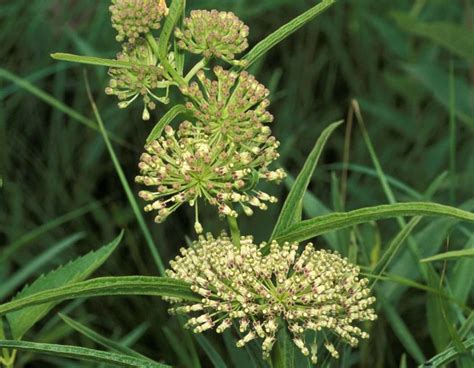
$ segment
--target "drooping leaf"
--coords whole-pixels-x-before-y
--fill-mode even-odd
[[[0,315],[20,310],[32,306],[52,303],[56,304],[66,300],[74,299],[79,297],[83,298],[103,296],[117,296],[140,295],[173,297],[198,302],[202,299],[192,292],[188,284],[184,282],[173,279],[162,277],[136,276],[123,276],[121,277],[102,277],[74,283],[64,286],[39,292],[18,298],[10,302],[0,305]]]
[[[302,208],[300,205],[313,175],[325,144],[334,130],[342,124],[342,120],[330,125],[322,132],[315,145],[308,157],[304,165],[291,189],[289,194],[283,206],[276,224],[273,231],[272,238],[276,237],[290,226],[297,222],[301,215]]]
[[[107,245],[96,251],[79,258],[39,278],[29,286],[25,287],[11,302],[2,305],[14,304],[21,300],[30,298],[39,293],[54,289],[63,287],[84,280],[106,261],[119,244],[123,236],[123,231],[117,238]],[[56,304],[53,299],[51,302],[33,306],[15,312],[9,313],[7,317],[11,328],[12,334],[15,339],[20,339],[33,325],[47,314]]]
[[[149,368],[160,368],[171,367],[166,365],[158,363],[155,363],[135,357],[86,348],[81,347],[53,344],[38,343],[26,341],[4,340],[0,340],[0,347],[24,351],[40,353],[54,356],[74,359],[82,361],[86,361],[98,363],[106,363],[115,366]]]
[[[372,221],[402,216],[442,216],[455,218],[467,221],[474,222],[474,214],[466,211],[449,206],[425,202],[408,202],[377,206],[363,208],[348,212],[337,213],[333,213],[300,222],[291,226],[286,230],[282,232],[275,239],[280,242],[289,241],[302,241],[327,232],[352,226]]]

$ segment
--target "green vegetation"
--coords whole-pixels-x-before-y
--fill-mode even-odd
[[[289,174],[280,186],[261,181],[260,188],[280,200],[250,217],[219,219],[213,206],[199,204],[199,225],[216,236],[229,227],[234,245],[240,245],[239,233],[253,235],[257,244],[267,240],[313,242],[316,248],[332,249],[359,266],[376,301],[374,307],[379,319],[359,326],[371,335],[354,350],[333,339],[341,358],[332,360],[321,346],[317,367],[408,367],[426,364],[467,368],[474,366],[473,260],[474,238],[474,74],[473,1],[423,0],[377,1],[365,0],[315,1],[273,0],[197,0],[186,3],[186,15],[190,9],[215,9],[233,12],[250,27],[249,48],[231,62],[236,73],[245,68],[271,91],[272,134],[281,142],[277,164]],[[109,1],[18,0],[0,3],[0,287],[0,367],[169,367],[306,367],[312,364],[295,346],[287,329],[280,329],[270,359],[262,360],[261,343],[251,342],[241,349],[234,346],[243,336],[235,329],[195,334],[183,327],[187,319],[168,313],[170,297],[194,303],[200,299],[185,282],[163,276],[172,259],[196,239],[195,208],[182,206],[160,225],[141,209],[146,203],[137,195],[144,187],[134,182],[144,144],[160,137],[168,124],[175,124],[187,110],[175,85],[185,86],[205,63],[199,55],[169,59],[169,41],[174,51],[173,26],[181,21],[182,0],[167,1],[171,11],[162,23],[160,40],[146,38],[166,74],[177,83],[165,84],[158,100],[169,104],[134,103],[124,110],[117,108],[117,98],[103,93],[109,82],[107,67],[131,69],[133,62],[114,59],[121,48],[110,22]]]

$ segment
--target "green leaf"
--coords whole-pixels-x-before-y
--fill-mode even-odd
[[[146,140],[147,144],[154,140],[158,139],[160,137],[165,126],[170,124],[174,118],[181,114],[186,112],[187,108],[183,105],[179,104],[172,107],[159,121],[154,127],[149,135]]]
[[[421,217],[414,217],[409,223],[402,228],[402,229],[393,240],[379,261],[374,268],[372,272],[376,275],[380,275],[384,273],[390,263],[398,252],[408,236],[409,236],[415,227],[421,219]]]
[[[435,256],[424,258],[419,261],[421,262],[430,262],[442,260],[456,260],[460,258],[468,258],[474,257],[474,248],[470,248],[472,249],[467,249],[455,251],[451,251],[435,255]]]
[[[63,314],[59,313],[59,317],[69,326],[75,330],[88,338],[93,341],[111,350],[126,355],[149,361],[154,364],[155,362],[143,355],[127,347],[105,337],[101,335],[84,325]]]
[[[326,10],[337,1],[335,0],[324,0],[313,7],[284,25],[261,41],[250,50],[242,59],[247,62],[244,68],[247,68],[264,55],[272,48],[289,36],[312,20]]]
[[[435,367],[439,367],[444,366],[452,362],[459,357],[462,353],[458,352],[455,347],[450,347],[433,357],[423,365],[424,367],[428,366]],[[462,342],[467,351],[474,348],[474,337],[471,337]],[[469,351],[467,354],[471,354]]]
[[[295,368],[295,353],[296,347],[294,343],[292,342],[286,327],[280,329],[275,347],[274,346],[275,351],[273,352],[274,358],[272,359],[274,368]]]
[[[25,287],[11,302],[2,305],[2,306],[20,303],[21,305],[21,300],[34,299],[36,294],[47,293],[49,290],[63,287],[67,289],[72,284],[84,280],[106,261],[119,244],[123,236],[123,231],[117,238],[107,245],[96,251],[79,258],[66,265],[59,268],[38,279],[29,286]],[[33,325],[47,314],[57,303],[52,299],[50,302],[23,309],[13,313],[9,313],[7,317],[12,331],[13,338],[20,339]],[[30,306],[35,305],[35,303],[31,303]]]
[[[472,34],[472,30],[454,23],[440,21],[434,22],[422,22],[406,14],[399,12],[394,12],[392,15],[399,27],[408,32],[419,36],[427,38],[452,52],[457,55],[470,61],[474,61],[474,38]]]
[[[417,362],[418,364],[422,364],[426,359],[417,342],[407,326],[400,316],[395,308],[388,302],[383,301],[379,298],[386,318],[394,332],[397,337],[407,351]]]
[[[19,298],[7,303],[0,305],[0,315],[23,309],[35,305],[48,304],[53,303],[57,304],[63,301],[78,298],[83,298],[103,296],[120,296],[137,295],[160,296],[179,298],[198,302],[202,299],[194,294],[187,283],[173,279],[162,277],[132,276],[123,276],[121,277],[103,277],[75,283],[53,289],[42,291]]]
[[[302,209],[301,203],[315,170],[323,149],[328,139],[335,129],[341,125],[343,121],[339,121],[328,126],[322,133],[318,139],[313,149],[309,155],[290,192],[283,206],[276,224],[273,231],[272,239],[276,237],[290,226],[299,221]]]
[[[474,214],[463,210],[448,206],[439,204],[424,202],[408,202],[387,205],[383,205],[363,208],[348,212],[333,213],[300,222],[291,226],[280,234],[276,239],[278,242],[291,241],[303,241],[324,233],[372,221],[402,216],[444,216],[474,222]]]
[[[26,233],[19,238],[8,245],[2,251],[0,255],[0,263],[4,262],[10,257],[19,249],[25,245],[31,242],[40,236],[66,223],[84,215],[100,206],[100,202],[94,202],[90,204],[67,213],[48,222],[36,228],[31,231]]]
[[[114,366],[133,367],[145,367],[149,368],[153,367],[160,368],[171,367],[158,363],[153,363],[149,361],[121,354],[107,352],[80,347],[54,344],[37,343],[25,341],[5,340],[0,340],[0,347],[24,351],[35,352],[60,357],[75,359],[82,361],[86,361],[98,363],[106,363]]]
[[[204,335],[200,334],[195,334],[194,337],[204,351],[215,368],[227,368],[227,366],[225,362],[217,351]]]
[[[77,233],[64,239],[53,245],[48,249],[32,259],[29,263],[27,263],[0,285],[0,300],[15,290],[18,286],[23,284],[28,278],[53,259],[60,253],[75,244],[76,242],[84,237],[84,233]]]
[[[138,223],[154,261],[161,275],[164,275],[165,269],[160,255],[157,249],[150,231],[147,226],[135,196],[131,189],[124,171],[111,143],[103,121],[91,93],[89,84],[86,78],[86,88],[90,103],[92,107],[100,132],[102,136],[116,172]]]
[[[147,34],[147,39],[159,58],[161,64],[177,83],[181,85],[187,85],[183,78],[173,67],[168,60],[168,52],[170,44],[170,40],[176,25],[181,17],[183,16],[185,0],[173,0],[169,9],[169,13],[167,16],[161,32],[158,45],[156,50],[156,42],[151,34]]]
[[[97,57],[85,56],[78,55],[66,53],[54,53],[50,55],[55,60],[72,62],[100,66],[121,68],[130,69],[135,65],[139,64],[122,61],[111,59],[101,58]]]

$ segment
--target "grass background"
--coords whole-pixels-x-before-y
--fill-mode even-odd
[[[351,99],[357,99],[376,154],[370,154],[361,127],[354,118],[350,140],[347,192],[340,194],[346,135],[343,127],[332,136],[311,184],[311,193],[305,202],[305,216],[312,217],[327,211],[348,209],[390,202],[372,163],[377,156],[397,200],[430,200],[472,210],[474,174],[473,139],[474,124],[472,83],[474,79],[473,6],[472,0],[393,1],[348,0],[338,2],[335,6],[273,49],[250,71],[273,92],[271,110],[276,118],[272,129],[282,143],[280,165],[295,177],[318,136],[329,123],[347,116]],[[158,274],[99,133],[87,126],[94,119],[86,94],[82,66],[52,61],[48,54],[59,51],[113,57],[119,48],[109,21],[108,1],[79,0],[9,0],[0,3],[0,174],[3,180],[0,195],[0,299],[8,299],[20,286],[48,270],[113,239],[121,227],[127,230],[120,248],[100,271],[101,275]],[[371,328],[372,339],[357,352],[344,354],[343,366],[399,367],[405,357],[410,366],[441,351],[452,341],[445,323],[459,330],[470,311],[448,304],[446,319],[429,293],[390,282],[379,282],[377,293],[382,317]],[[153,298],[107,298],[69,304],[70,315],[117,341],[128,336],[135,349],[168,363],[184,365],[179,351],[173,350],[170,335],[181,337],[176,321],[167,316],[166,305]],[[434,275],[431,279],[419,265],[418,259],[441,251],[474,247],[473,229],[450,220],[423,220],[413,233],[409,246],[396,258],[389,272],[438,287],[472,308],[472,259],[433,263]],[[140,121],[141,104],[119,112],[115,99],[102,93],[108,81],[106,69],[87,67],[92,90],[107,129],[122,141],[113,143],[130,184],[137,171],[137,163],[145,138],[164,109],[157,110],[150,123]],[[251,27],[251,45],[313,5],[314,1],[292,0],[228,1],[194,0],[188,5],[193,8],[215,8],[234,11]],[[396,221],[386,221],[316,239],[319,247],[333,246],[363,265],[374,264],[398,230]],[[192,234],[191,211],[183,209],[160,226],[153,224],[151,216],[145,216],[157,247],[167,263]],[[53,316],[27,335],[28,340],[95,346],[88,340],[79,336]],[[260,241],[269,236],[280,206],[273,206],[266,212],[241,221],[243,233],[252,233]],[[60,366],[64,363],[22,353],[18,366]],[[204,210],[203,227],[217,233],[225,226],[211,210]],[[209,334],[221,355],[226,356],[224,344]],[[210,364],[198,343],[196,348],[204,367]],[[282,199],[288,188],[284,185],[272,191]],[[32,83],[39,90],[27,91],[17,83]],[[72,110],[61,111],[61,104]]]

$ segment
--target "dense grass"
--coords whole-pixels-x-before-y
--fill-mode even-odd
[[[250,70],[273,91],[271,110],[276,118],[273,130],[282,143],[280,164],[295,177],[322,130],[331,122],[347,117],[347,124],[332,135],[314,175],[304,205],[304,216],[310,218],[328,211],[347,210],[384,203],[427,200],[473,211],[474,156],[474,97],[472,92],[474,52],[472,36],[473,6],[471,1],[390,1],[344,0],[277,46]],[[17,0],[0,3],[0,173],[3,185],[0,194],[0,300],[8,300],[22,285],[44,272],[113,239],[123,227],[126,231],[122,244],[97,274],[104,275],[159,275],[143,233],[120,182],[100,133],[95,128],[94,116],[88,100],[82,66],[55,62],[48,55],[58,51],[113,57],[119,48],[108,19],[108,1]],[[357,351],[343,355],[340,366],[387,367],[418,365],[460,340],[472,337],[473,274],[474,260],[466,257],[420,264],[420,259],[449,250],[473,249],[474,243],[473,226],[451,219],[423,219],[415,226],[388,268],[389,280],[379,280],[375,287],[381,317],[371,328],[371,339]],[[211,366],[202,346],[212,342],[231,365],[225,346],[210,333],[204,342],[181,332],[178,322],[167,315],[165,304],[155,297],[111,298],[73,302],[60,310],[113,340],[125,342],[145,355],[181,366],[196,360],[190,352],[188,360],[172,341],[184,339],[201,358],[202,366]],[[106,69],[86,67],[93,95],[127,180],[132,184],[142,145],[154,123],[138,120],[140,106],[119,112],[114,99],[103,94],[107,81]],[[364,266],[374,266],[409,219],[366,224],[316,239],[318,246],[335,248]],[[275,0],[195,1],[189,3],[192,8],[216,8],[235,11],[251,28],[252,44],[313,5],[313,1]],[[166,264],[187,241],[192,231],[191,215],[184,209],[160,227],[144,216],[153,240]],[[26,340],[98,347],[67,325],[54,313],[29,333]],[[276,206],[241,223],[243,233],[252,233],[259,241],[269,236],[280,206]],[[18,366],[74,366],[61,360],[24,353],[19,355]],[[207,229],[219,231],[224,225],[210,209],[202,221]],[[473,362],[468,353],[455,364],[468,368]],[[429,287],[429,291],[413,286],[401,277]],[[155,114],[153,121],[163,114],[164,108]],[[284,185],[278,197],[288,194]]]

